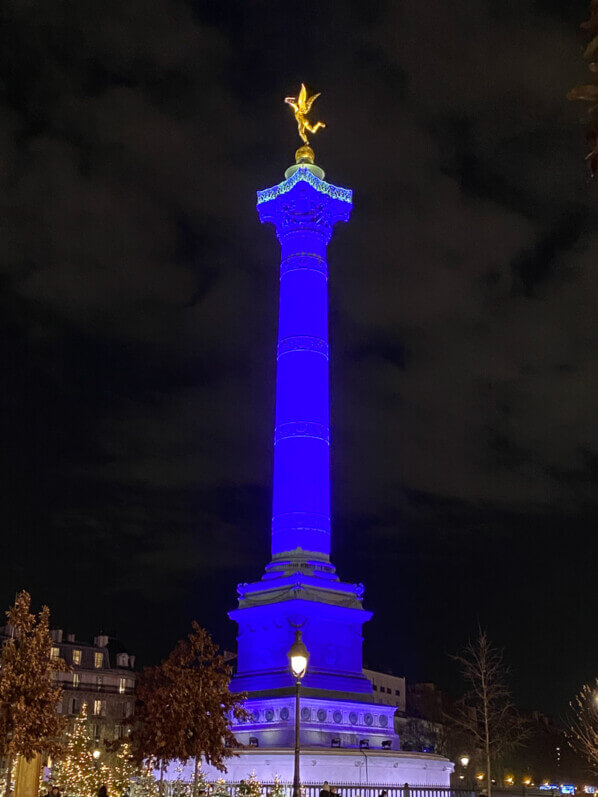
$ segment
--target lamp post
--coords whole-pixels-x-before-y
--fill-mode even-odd
[[[462,767],[462,771],[460,775],[459,774],[459,779],[464,782],[463,784],[465,788],[469,788],[469,782],[468,771],[467,769],[469,765],[470,761],[470,756],[467,754],[462,754],[459,759],[459,763]]]
[[[99,771],[100,767],[100,761],[101,753],[100,749],[96,748],[95,748],[92,753],[93,761],[96,771]]]
[[[295,741],[294,764],[293,797],[300,797],[300,690],[301,680],[305,674],[309,658],[309,654],[302,640],[301,630],[295,629],[295,640],[288,653],[291,671],[295,679],[296,692],[295,695]]]

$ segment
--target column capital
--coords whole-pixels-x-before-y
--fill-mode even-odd
[[[332,233],[332,226],[339,221],[348,221],[352,207],[352,191],[330,184],[319,178],[305,167],[299,167],[289,178],[276,186],[257,192],[257,206],[261,223],[274,223],[279,238],[284,238],[287,233],[309,230],[321,234],[328,242]]]

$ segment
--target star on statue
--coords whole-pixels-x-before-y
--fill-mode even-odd
[[[297,122],[299,135],[305,144],[309,144],[306,131],[314,135],[320,128],[327,127],[323,122],[319,121],[312,125],[307,118],[313,103],[320,95],[320,92],[308,97],[305,85],[302,84],[298,97],[286,97],[284,102],[290,105],[294,112],[294,115]]]

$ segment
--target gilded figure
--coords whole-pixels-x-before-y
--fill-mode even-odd
[[[321,128],[327,127],[323,122],[319,121],[312,125],[307,118],[314,101],[320,96],[320,92],[308,97],[305,85],[302,84],[298,97],[286,97],[284,101],[293,109],[295,118],[297,122],[299,135],[305,144],[309,144],[306,132],[314,134]]]

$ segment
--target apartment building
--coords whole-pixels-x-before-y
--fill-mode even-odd
[[[126,731],[127,721],[133,713],[136,675],[134,671],[135,658],[115,640],[104,634],[96,636],[92,643],[77,640],[74,634],[64,634],[62,629],[55,629],[50,632],[54,643],[51,652],[52,657],[64,659],[72,671],[65,673],[57,673],[56,677],[63,687],[63,698],[57,709],[60,713],[73,717],[79,714],[83,704],[87,704],[87,711],[93,736],[98,740],[110,741],[123,736]]]
[[[395,706],[399,712],[405,712],[406,702],[406,681],[404,677],[395,676],[390,673],[376,671],[364,668],[363,673],[372,682],[374,703],[386,705]]]

